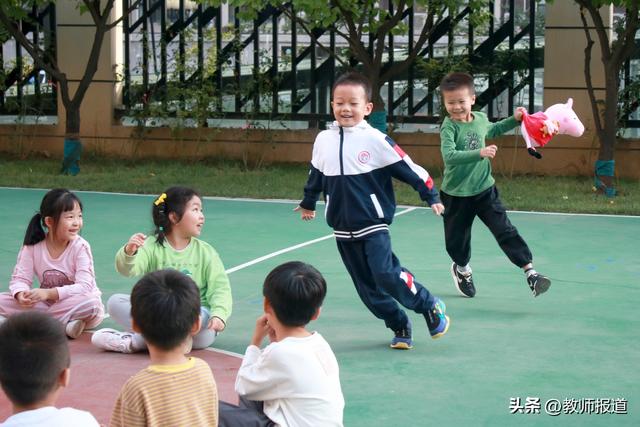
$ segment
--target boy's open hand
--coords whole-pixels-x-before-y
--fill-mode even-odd
[[[125,253],[130,256],[134,255],[137,251],[139,247],[143,245],[147,237],[147,236],[142,233],[136,233],[130,238],[126,245],[124,249]]]
[[[495,156],[498,149],[496,145],[491,145],[480,149],[480,156],[483,158],[489,158],[493,159]]]
[[[434,213],[435,214],[439,216],[443,214],[441,213],[444,213],[445,208],[443,204],[441,203],[436,203],[431,205],[431,208]]]
[[[294,212],[300,211],[301,217],[301,219],[306,221],[315,219],[315,211],[313,211],[305,209],[298,205],[295,209],[294,207]]]

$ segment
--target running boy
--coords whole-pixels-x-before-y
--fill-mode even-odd
[[[42,312],[31,310],[12,315],[0,327],[0,384],[13,405],[13,414],[4,423],[0,423],[4,427],[20,426],[75,427],[99,427],[98,422],[90,413],[72,408],[56,408],[55,403],[63,388],[68,386],[70,378],[70,355],[64,325],[57,320]]]
[[[319,133],[314,144],[309,177],[304,190],[304,198],[295,210],[300,211],[302,220],[312,220],[315,216],[316,202],[321,191],[325,197],[325,214],[328,225],[333,228],[339,252],[361,299],[373,314],[384,321],[386,326],[393,331],[392,348],[407,349],[412,347],[412,328],[407,314],[397,305],[396,300],[405,307],[424,315],[431,337],[438,338],[447,332],[449,325],[445,304],[415,280],[414,276],[402,266],[392,251],[388,229],[393,219],[396,206],[391,178],[396,178],[412,186],[419,194],[421,199],[429,204],[436,215],[440,215],[444,210],[433,182],[427,171],[415,164],[391,138],[370,126],[363,118],[372,111],[371,86],[365,77],[356,73],[348,73],[338,78],[333,87],[333,113],[336,120],[329,129]]]
[[[200,298],[198,289],[194,281],[184,274],[172,269],[167,269],[150,273],[141,278],[134,287],[131,294],[131,316],[134,330],[142,334],[148,347],[151,365],[128,380],[123,387],[115,405],[110,422],[110,426],[217,426],[218,400],[216,384],[209,366],[200,359],[183,355],[189,339],[200,331]]]
[[[440,86],[445,107],[448,114],[441,127],[441,150],[445,168],[441,191],[441,197],[445,207],[444,222],[446,249],[452,259],[451,273],[455,286],[461,294],[472,298],[476,293],[469,263],[471,256],[471,230],[474,219],[477,215],[493,234],[502,250],[515,265],[524,270],[528,284],[535,297],[547,291],[551,284],[550,280],[533,269],[532,255],[526,243],[509,220],[492,176],[490,159],[496,157],[497,145],[485,146],[485,139],[498,136],[516,127],[522,119],[523,108],[516,109],[514,116],[493,124],[488,121],[486,114],[471,109],[476,100],[473,78],[470,74],[456,72],[446,75],[442,80]]]
[[[319,333],[307,331],[306,327],[309,322],[318,318],[327,288],[323,276],[313,267],[305,263],[293,261],[280,265],[268,274],[263,285],[264,314],[257,319],[254,334],[237,375],[235,388],[240,397],[240,407],[220,401],[220,427],[256,427],[261,426],[298,427],[343,427],[344,400],[340,384],[338,363],[329,345]],[[268,336],[271,342],[265,349],[260,349],[263,339]]]

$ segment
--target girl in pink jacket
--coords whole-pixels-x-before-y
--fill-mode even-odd
[[[28,226],[25,236],[9,286],[9,292],[0,293],[0,323],[13,314],[29,310],[46,312],[66,325],[66,334],[71,338],[77,338],[85,328],[96,327],[104,318],[104,307],[100,299],[101,293],[96,284],[94,266],[90,245],[79,234],[83,226],[82,203],[76,195],[65,189],[52,189],[44,196],[39,210],[32,218]],[[33,287],[34,275],[37,279],[40,287]]]

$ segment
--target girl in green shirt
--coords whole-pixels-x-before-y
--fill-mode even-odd
[[[148,238],[142,233],[135,233],[124,246],[120,248],[115,257],[116,271],[127,277],[141,276],[149,272],[169,268],[177,270],[191,277],[197,285],[200,291],[202,328],[193,338],[193,348],[200,349],[210,346],[214,341],[218,333],[222,332],[231,313],[232,301],[230,285],[222,261],[213,247],[199,238],[205,219],[200,195],[194,190],[186,187],[173,187],[168,189],[155,200],[152,207],[152,215],[155,228],[154,232],[155,238]],[[102,349],[126,353],[144,350],[146,346],[142,335],[131,332],[121,332],[114,329],[106,328],[95,332],[92,337],[92,343]],[[131,331],[130,296],[126,294],[114,294],[108,299],[107,310],[114,321]]]

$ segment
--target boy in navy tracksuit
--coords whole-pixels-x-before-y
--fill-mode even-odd
[[[335,121],[329,129],[321,132],[315,139],[309,177],[304,190],[304,198],[296,209],[304,221],[315,218],[315,205],[321,191],[325,197],[325,214],[327,222],[334,230],[339,252],[361,299],[375,316],[385,321],[385,325],[394,332],[391,348],[407,349],[412,347],[411,322],[397,303],[424,315],[432,338],[438,338],[447,332],[449,324],[444,303],[416,281],[411,273],[401,265],[391,248],[388,227],[392,222],[396,206],[391,178],[396,178],[411,185],[430,206],[435,214],[440,215],[444,210],[433,182],[427,171],[415,164],[391,138],[370,126],[363,118],[372,111],[370,84],[364,76],[356,73],[348,73],[338,78],[334,84],[332,105]]]

